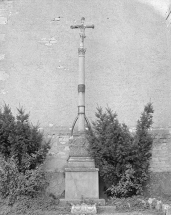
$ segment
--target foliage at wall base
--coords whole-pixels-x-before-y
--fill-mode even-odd
[[[5,105],[3,109],[0,110],[0,154],[1,158],[0,167],[0,193],[3,198],[9,197],[9,204],[13,204],[18,195],[28,195],[33,196],[44,189],[46,186],[46,178],[41,166],[46,157],[47,154],[50,147],[50,140],[46,142],[43,138],[43,134],[38,130],[38,126],[33,126],[29,121],[29,114],[25,114],[23,109],[21,108],[18,109],[18,113],[16,117],[14,117],[9,106]]]

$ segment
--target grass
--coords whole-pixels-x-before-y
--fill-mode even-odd
[[[55,199],[47,195],[41,195],[34,198],[24,196],[20,196],[11,207],[10,205],[9,207],[7,199],[5,200],[1,200],[0,205],[0,215],[15,215],[13,214],[22,215],[46,215],[48,211],[49,212],[48,214],[50,215],[55,213],[56,214],[69,214],[70,212],[70,206],[68,205],[64,207],[59,204],[59,199]]]
[[[116,206],[116,211],[121,212],[135,212],[133,211],[139,212],[143,212],[144,215],[144,213],[157,214],[161,215],[164,213],[161,211],[157,211],[154,207],[150,208],[150,206],[147,201],[143,196],[132,196],[134,197],[126,198],[112,198],[107,201],[106,205]]]
[[[71,206],[69,205],[64,206],[60,204],[60,203],[59,199],[53,196],[45,194],[43,196],[43,194],[33,198],[25,196],[20,196],[11,207],[10,205],[9,207],[7,199],[3,201],[1,198],[0,205],[0,215],[45,215],[70,214]],[[135,197],[127,198],[113,198],[109,199],[106,203],[106,205],[111,206],[116,206],[116,210],[112,213],[114,214],[119,213],[127,213],[128,215],[132,214],[137,215],[135,214],[142,215],[150,215],[154,214],[159,215],[163,215],[163,211],[157,211],[153,209],[150,209],[149,205],[144,203],[143,201],[143,197],[137,196],[133,196]],[[109,211],[108,212],[106,207],[105,212],[106,213],[111,214],[111,210]]]

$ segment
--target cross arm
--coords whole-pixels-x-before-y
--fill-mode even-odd
[[[82,27],[79,25],[71,25],[70,28],[72,29],[76,29]]]
[[[71,25],[70,28],[72,29],[85,28],[83,29],[88,28],[93,28],[94,30],[94,25],[84,25],[86,26],[82,25]]]
[[[93,28],[94,30],[94,25],[85,25],[85,28]]]

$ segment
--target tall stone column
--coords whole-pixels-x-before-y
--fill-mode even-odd
[[[65,168],[65,199],[60,200],[64,202],[69,202],[76,203],[80,202],[82,198],[86,199],[90,199],[99,204],[104,205],[105,203],[104,199],[99,199],[99,169],[95,168],[95,164],[94,159],[90,157],[88,150],[89,144],[86,138],[85,133],[85,118],[86,120],[85,111],[85,53],[86,51],[84,47],[85,29],[88,28],[94,28],[94,25],[84,25],[85,18],[81,18],[81,25],[70,26],[73,29],[79,28],[81,32],[80,33],[80,47],[78,48],[79,64],[78,90],[78,115],[73,125],[74,126],[78,119],[78,133],[73,135],[73,139],[70,142],[70,151],[67,168]],[[73,127],[72,130],[73,133]]]
[[[81,132],[85,132],[85,56],[86,48],[85,50],[84,45],[81,41],[80,46],[80,48],[78,48],[79,62],[79,69],[78,90],[78,131]]]

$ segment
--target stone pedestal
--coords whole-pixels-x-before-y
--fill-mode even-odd
[[[68,199],[81,199],[82,197],[86,199],[92,199],[90,198],[97,199],[99,198],[99,192],[98,173],[98,169],[96,168],[66,168],[65,171],[65,198]]]
[[[88,150],[88,143],[84,135],[81,135],[76,137],[71,141],[70,146],[70,156],[68,162],[68,166],[65,170],[65,199],[61,199],[60,201],[63,202],[78,203],[82,201],[80,200],[90,200],[99,205],[103,205],[105,204],[105,200],[103,199],[99,199],[99,169],[95,167],[94,159],[90,157],[87,148]]]

